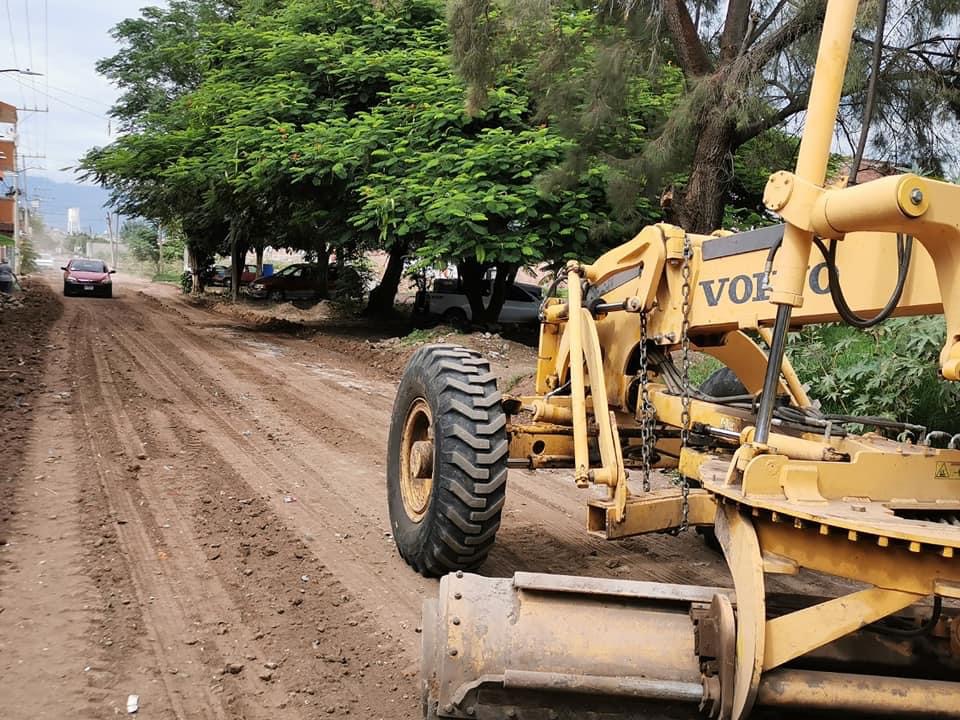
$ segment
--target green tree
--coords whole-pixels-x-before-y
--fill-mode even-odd
[[[636,189],[646,187],[652,195],[673,184],[673,216],[690,231],[710,232],[720,226],[734,187],[737,151],[772,128],[796,129],[798,115],[806,106],[825,0],[730,0],[725,4],[704,0],[605,0],[596,4],[570,0],[451,0],[449,15],[456,65],[470,85],[468,108],[481,107],[502,73],[519,58],[534,59],[528,81],[538,99],[540,116],[558,124],[576,142],[580,153],[616,156]],[[876,126],[871,150],[899,164],[915,164],[935,173],[956,156],[954,146],[960,37],[950,30],[960,16],[960,3],[950,0],[920,3],[896,0],[889,2],[890,23],[884,24],[879,16],[888,3],[862,2],[858,31],[845,86],[840,122],[841,138],[853,152],[872,75],[876,77]],[[638,150],[619,141],[619,133],[633,122],[643,122],[629,102],[637,83],[676,69],[683,73],[684,89],[663,124],[649,125],[653,140]],[[594,30],[571,29],[569,18],[589,19]],[[874,40],[880,33],[881,63],[872,64]]]
[[[160,272],[160,252],[157,228],[148,222],[139,220],[125,222],[120,233],[120,239],[127,247],[132,257],[139,262],[149,262],[154,264],[156,272]]]
[[[194,0],[147,13],[142,21],[119,26],[118,34],[143,64],[115,56],[101,66],[126,93],[114,112],[126,119],[126,133],[108,147],[91,150],[83,161],[90,174],[111,189],[117,206],[126,214],[181,228],[196,255],[215,248],[232,255],[235,274],[250,246],[269,244],[310,252],[324,269],[331,255],[341,262],[370,250],[387,250],[391,257],[380,286],[370,297],[371,312],[391,308],[407,257],[425,264],[456,262],[464,273],[478,322],[497,317],[505,286],[520,266],[590,255],[657,215],[645,199],[622,203],[615,218],[605,191],[623,171],[613,163],[594,157],[545,181],[540,177],[575,147],[559,130],[539,122],[521,70],[506,72],[483,112],[468,115],[462,108],[463,84],[452,69],[442,3],[432,0],[385,4],[363,0],[292,0],[282,3],[228,5]],[[664,94],[679,94],[680,73],[637,88],[629,101],[652,119],[661,118],[671,104]],[[637,149],[645,142],[644,129],[636,123],[618,135]],[[491,300],[484,306],[482,278],[493,269],[497,278]],[[190,50],[186,68],[172,68],[173,57]]]

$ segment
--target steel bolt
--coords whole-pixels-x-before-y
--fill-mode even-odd
[[[515,709],[512,708],[508,708],[506,712],[506,717],[509,718],[515,718],[517,717],[517,713]]]
[[[463,576],[463,572],[458,570],[456,573],[456,577],[458,578],[462,578]]]
[[[450,656],[454,657],[458,655],[458,650],[455,648],[451,648],[449,651]]]
[[[462,594],[460,592],[456,592],[454,595],[454,599],[456,599],[458,600],[462,598]]]
[[[448,703],[444,707],[444,712],[449,714],[453,712],[454,708],[454,706],[453,705]]]
[[[468,706],[466,709],[466,714],[470,716],[471,716],[475,715],[476,711],[475,707],[473,706]]]
[[[923,201],[924,197],[923,193],[920,188],[913,188],[910,194],[910,199],[911,203],[915,206],[919,206]]]
[[[456,626],[461,624],[461,622],[459,617],[453,617],[452,620],[452,624]]]

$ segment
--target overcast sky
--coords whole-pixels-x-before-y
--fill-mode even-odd
[[[20,107],[39,108],[50,112],[20,112],[20,151],[27,155],[43,155],[47,157],[25,160],[29,174],[42,175],[54,180],[68,181],[76,179],[72,171],[61,169],[77,164],[79,158],[91,147],[111,142],[110,125],[107,113],[117,94],[115,89],[94,71],[97,60],[116,53],[116,45],[108,32],[121,19],[137,16],[142,6],[163,4],[162,0],[0,0],[0,68],[27,68],[43,73],[43,77],[26,77],[0,72],[0,99]]]

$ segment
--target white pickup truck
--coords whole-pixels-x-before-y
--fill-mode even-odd
[[[457,327],[465,326],[471,319],[472,314],[468,300],[461,287],[459,279],[436,278],[428,291],[417,292],[414,308],[416,314],[440,317],[444,322]],[[506,298],[499,317],[499,322],[512,324],[535,323],[539,321],[538,315],[542,297],[542,288],[534,284],[522,283],[515,283],[507,288]]]

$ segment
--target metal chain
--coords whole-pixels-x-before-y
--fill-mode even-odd
[[[692,245],[688,234],[684,238],[681,274],[683,280],[682,289],[682,317],[681,340],[682,374],[681,451],[688,446],[691,422],[690,407],[691,403],[690,392],[690,371],[691,363],[690,359],[689,318],[691,306],[690,299],[691,288],[690,281],[691,273]],[[684,531],[688,528],[689,506],[689,482],[681,470],[680,477],[682,496],[682,518],[679,530]]]
[[[651,452],[653,440],[653,410],[649,394],[648,359],[647,337],[648,333],[648,317],[645,309],[640,314],[641,333],[640,346],[640,392],[642,459],[643,492],[650,492]]]

